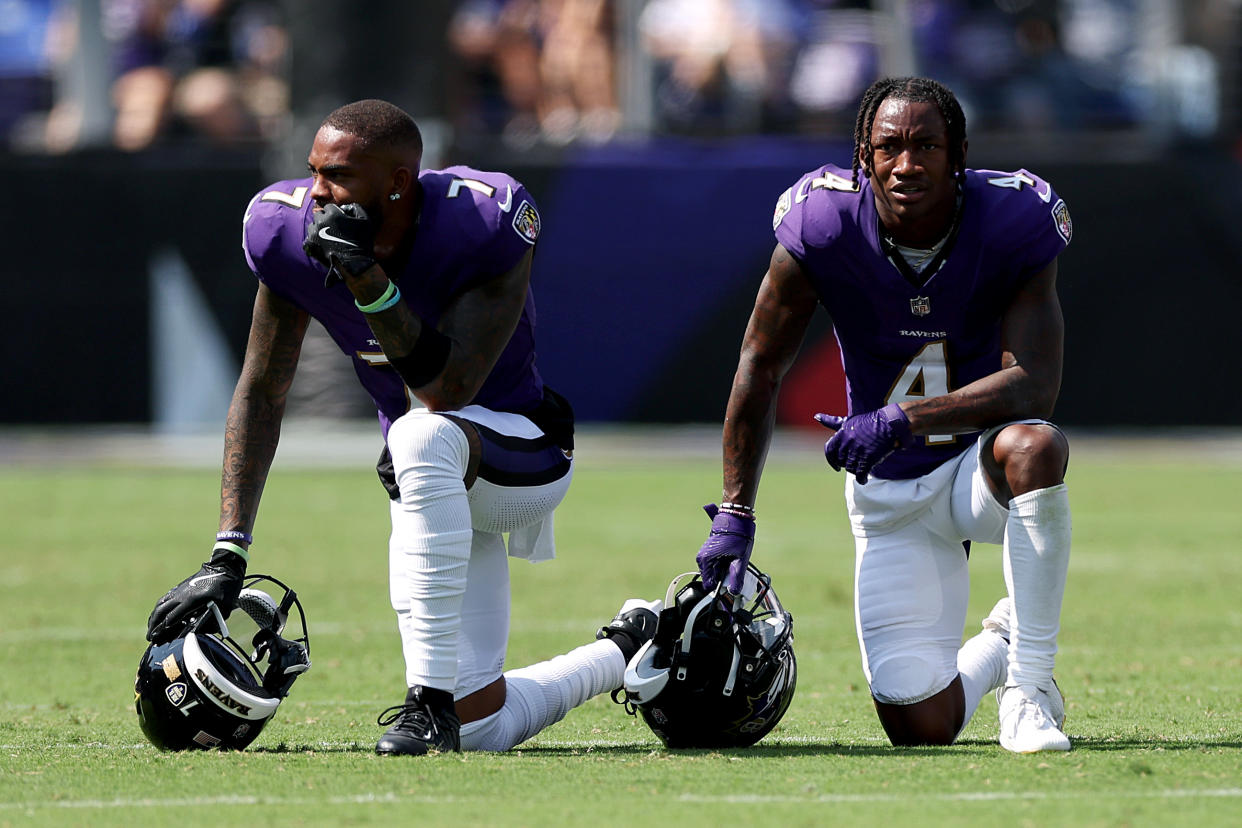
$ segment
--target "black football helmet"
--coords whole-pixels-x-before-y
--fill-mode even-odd
[[[637,652],[626,668],[623,687],[612,695],[632,713],[637,712],[668,748],[734,748],[750,746],[765,736],[781,720],[794,695],[797,671],[792,638],[792,616],[783,608],[771,586],[771,577],[749,564],[741,595],[734,595],[721,586],[708,592],[697,573],[681,574],[670,583],[654,637]]]
[[[190,618],[177,636],[167,643],[149,645],[140,662],[135,685],[135,703],[141,728],[150,742],[160,749],[174,751],[189,749],[244,749],[257,737],[274,714],[296,678],[310,668],[310,648],[303,609],[294,591],[271,576],[256,575],[246,578],[237,603],[242,613],[232,615],[235,637],[250,641],[250,648],[243,647],[232,635],[218,606],[211,601],[202,612]],[[293,640],[281,637],[293,609],[302,634]],[[260,585],[283,597],[278,601]]]

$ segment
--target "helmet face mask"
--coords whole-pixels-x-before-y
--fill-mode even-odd
[[[135,683],[135,704],[142,731],[157,748],[168,750],[223,748],[241,750],[253,742],[273,716],[297,676],[309,669],[309,639],[301,605],[292,589],[270,576],[257,575],[247,578],[234,619],[233,635],[214,601],[190,621],[173,640],[148,647],[140,662]],[[280,636],[292,611],[300,624],[301,638],[285,639]],[[282,596],[279,603],[259,586],[275,585]],[[250,644],[243,647],[238,638]]]
[[[751,746],[772,730],[787,710],[796,686],[796,663],[792,643],[792,619],[772,590],[770,578],[752,565],[748,569],[741,595],[734,596],[723,588],[708,592],[695,572],[679,575],[670,585],[654,638],[642,647],[627,666],[622,691],[626,707],[637,713],[668,748],[731,748]]]

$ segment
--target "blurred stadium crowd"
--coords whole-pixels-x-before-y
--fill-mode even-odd
[[[848,133],[860,92],[879,74],[928,74],[957,90],[975,130],[1056,131],[1088,128],[1141,130],[1156,137],[1235,138],[1242,0],[459,0],[448,13],[446,70],[434,82],[444,84],[443,112],[411,114],[440,119],[455,133],[499,136],[511,147],[607,142],[621,136],[668,134],[698,135]],[[238,147],[277,140],[288,131],[291,108],[289,69],[295,47],[314,53],[315,44],[294,44],[287,23],[298,3],[278,0],[0,0],[0,142],[12,152],[57,153],[106,144],[129,152],[186,140]]]

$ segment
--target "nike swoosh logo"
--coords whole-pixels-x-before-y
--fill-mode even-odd
[[[202,581],[207,581],[222,577],[223,573],[217,573],[215,574],[198,576],[191,579],[187,585],[193,585]]]
[[[507,185],[507,194],[504,202],[499,205],[500,210],[506,213],[510,211],[512,203],[512,187]]]
[[[320,228],[317,235],[322,239],[350,246],[357,246],[355,243],[336,236],[330,233],[329,228]]]

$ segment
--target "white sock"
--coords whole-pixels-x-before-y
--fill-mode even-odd
[[[961,727],[962,731],[970,721],[983,697],[1005,682],[1006,677],[1008,644],[1002,636],[990,630],[984,630],[964,643],[958,652],[957,665],[962,682],[965,699],[965,713]]]
[[[523,742],[564,717],[568,711],[598,694],[618,688],[623,681],[625,661],[619,649],[611,640],[603,639],[580,647],[550,660],[506,673],[506,700],[500,711],[481,720],[463,725],[461,732],[462,750],[505,751]]]
[[[1006,685],[1030,685],[1046,690],[1051,689],[1061,608],[1071,547],[1071,517],[1067,487],[1063,484],[1018,495],[1011,502],[1004,543],[1004,576],[1012,603]]]
[[[406,665],[407,686],[421,685],[453,692],[457,674],[457,641],[472,538],[470,510],[463,478],[469,454],[468,440],[460,428],[441,416],[425,414],[408,414],[394,423],[387,437],[401,494],[399,507],[392,509],[393,531],[390,546],[390,573],[393,604],[397,611]]]

